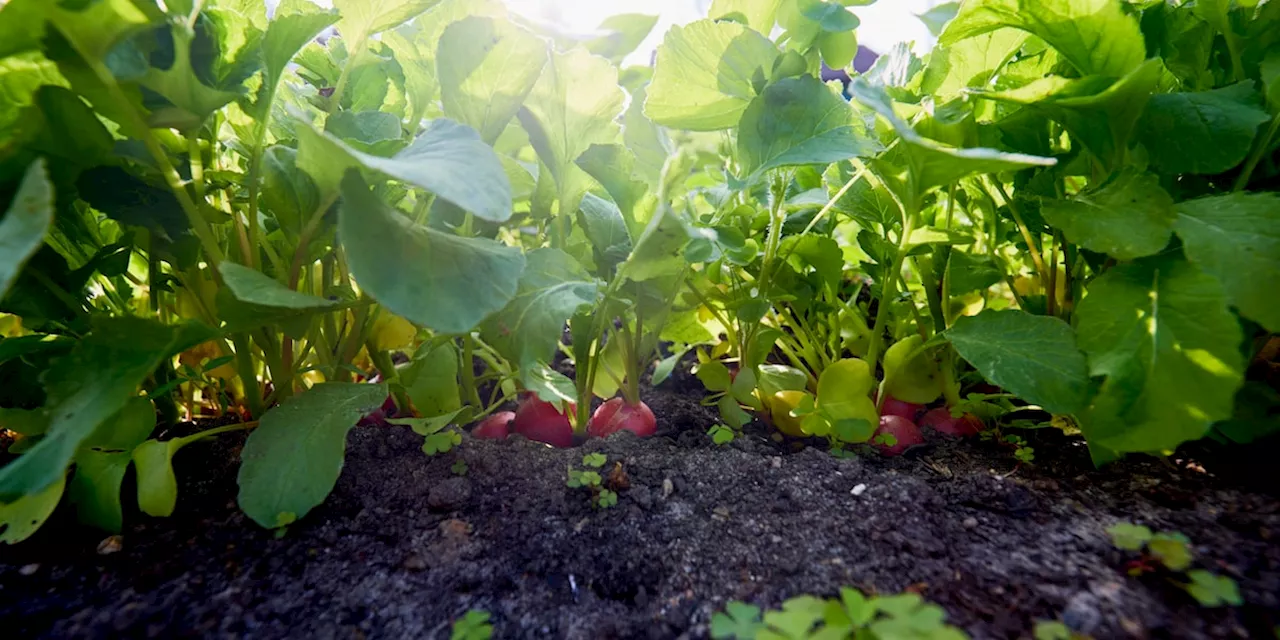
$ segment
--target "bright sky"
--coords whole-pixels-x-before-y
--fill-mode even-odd
[[[704,17],[712,0],[504,0],[510,9],[529,18],[557,25],[570,33],[590,33],[608,16],[623,13],[641,13],[659,16],[659,23],[646,41],[627,62],[640,64],[647,63],[651,54],[671,25],[686,23]],[[917,53],[922,54],[931,48],[934,40],[926,27],[916,16],[944,0],[880,0],[871,6],[851,8],[863,21],[857,33],[861,43],[882,54],[898,42],[914,41]],[[317,4],[331,6],[331,0],[314,0]]]

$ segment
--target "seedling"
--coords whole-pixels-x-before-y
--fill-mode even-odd
[[[1230,577],[1217,575],[1202,569],[1189,570],[1194,560],[1190,542],[1186,536],[1177,532],[1165,532],[1153,533],[1148,527],[1122,522],[1106,529],[1117,549],[1139,553],[1140,557],[1126,564],[1127,573],[1135,577],[1150,574],[1163,574],[1174,585],[1184,590],[1204,607],[1238,606],[1243,603],[1236,584]]]
[[[899,638],[926,638],[940,640],[953,640],[967,638],[964,632],[945,623],[946,614],[940,607],[925,603],[918,594],[867,597],[853,588],[842,588],[839,598],[824,599],[806,595],[786,600],[780,610],[761,613],[760,608],[735,601],[727,603],[725,612],[716,612],[711,621],[711,636],[718,639],[755,640],[811,640],[853,638],[888,640]]]
[[[454,622],[451,629],[450,640],[490,640],[493,634],[493,628],[490,622],[491,615],[486,611],[473,609],[467,612],[462,618]]]
[[[461,458],[457,458],[451,466],[450,470],[455,476],[464,477],[469,473],[469,466],[465,460]]]
[[[736,434],[734,430],[722,424],[715,424],[708,430],[707,434],[711,437],[713,442],[718,445],[725,445],[735,440]]]
[[[604,486],[604,481],[598,470],[606,464],[607,458],[604,454],[596,452],[584,456],[581,463],[588,469],[575,469],[571,467],[567,469],[567,487],[572,488],[585,488],[590,491],[592,507],[603,509],[616,505],[618,496],[616,492]]]

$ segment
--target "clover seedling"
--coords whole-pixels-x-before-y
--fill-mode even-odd
[[[467,612],[463,618],[454,622],[450,636],[450,640],[490,640],[493,634],[493,628],[490,622],[490,615],[487,611],[472,609]]]
[[[608,508],[616,505],[618,496],[615,492],[603,486],[603,480],[599,472],[593,469],[599,469],[604,466],[607,461],[607,455],[597,452],[583,456],[582,464],[591,469],[582,470],[570,467],[567,471],[567,487],[572,488],[586,488],[590,490],[592,495],[592,505],[597,508]]]
[[[762,616],[759,608],[736,601],[728,602],[725,612],[713,615],[711,629],[712,637],[718,639],[753,640],[821,640],[851,638],[886,640],[900,638],[959,640],[967,637],[962,631],[945,623],[946,614],[940,607],[924,602],[919,595],[912,593],[881,597],[867,597],[857,589],[841,588],[840,598],[825,599],[804,595],[786,600],[780,610],[764,612]]]
[[[465,477],[469,471],[469,467],[465,460],[458,458],[454,462],[450,468],[451,472],[456,476]]]
[[[1153,533],[1148,527],[1121,522],[1107,529],[1115,546],[1122,550],[1139,552],[1141,557],[1128,563],[1126,567],[1128,574],[1135,577],[1158,571],[1162,568],[1169,573],[1182,574],[1188,581],[1169,577],[1171,582],[1185,591],[1205,607],[1237,606],[1243,603],[1237,585],[1231,578],[1200,569],[1187,571],[1194,561],[1189,539],[1183,534],[1176,532],[1165,532]]]
[[[716,424],[711,427],[707,433],[711,437],[713,442],[718,445],[724,445],[733,441],[736,435],[733,429],[721,424]]]

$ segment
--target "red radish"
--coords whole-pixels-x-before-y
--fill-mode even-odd
[[[924,411],[925,407],[921,405],[899,400],[891,396],[886,396],[882,409],[881,415],[890,415],[902,417],[914,422],[919,418]]]
[[[385,420],[390,417],[395,417],[397,409],[394,399],[389,395],[381,406],[381,407],[366,415],[358,421],[357,426],[367,427],[372,426],[382,426],[386,424]]]
[[[626,404],[623,398],[617,397],[607,401],[595,410],[589,423],[588,434],[594,437],[605,437],[622,430],[628,430],[640,437],[651,437],[656,431],[656,420],[650,408],[643,402],[632,405]]]
[[[958,437],[969,437],[977,435],[983,429],[983,423],[978,417],[971,413],[966,413],[959,417],[954,417],[948,408],[943,407],[931,410],[924,415],[919,424],[922,426],[929,427],[940,433]]]
[[[479,439],[489,439],[504,440],[508,437],[510,429],[510,423],[515,419],[515,412],[505,411],[490,415],[471,431],[472,436]]]
[[[880,418],[879,426],[873,438],[883,435],[892,435],[897,441],[892,445],[875,444],[884,456],[899,456],[910,447],[924,443],[922,433],[915,423],[903,417],[892,415],[885,415]]]
[[[521,403],[514,415],[511,425],[515,432],[529,439],[549,444],[558,448],[573,447],[573,430],[567,415],[562,413],[553,405],[539,399],[533,394],[529,394]],[[570,413],[575,409],[570,404]]]

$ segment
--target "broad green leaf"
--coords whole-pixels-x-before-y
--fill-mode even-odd
[[[923,13],[916,15],[928,28],[934,36],[940,35],[948,23],[955,18],[959,11],[961,2],[946,2],[941,4],[936,5]]]
[[[818,407],[834,420],[863,418],[877,423],[878,419],[875,410],[875,404],[870,402],[870,395],[876,385],[870,366],[866,361],[858,358],[846,358],[833,363],[824,369],[819,379],[817,391]],[[870,417],[865,409],[869,402],[871,407]]]
[[[590,277],[572,257],[557,249],[543,248],[529,252],[524,273],[520,280],[519,292],[504,309],[487,320],[484,325],[486,340],[513,362],[523,369],[538,363],[547,363],[552,360],[567,320],[579,310],[591,307],[596,303],[600,289],[599,282]]]
[[[199,128],[211,114],[239,98],[242,93],[210,87],[200,80],[192,65],[192,54],[196,44],[194,35],[175,27],[172,31],[174,60],[170,66],[164,69],[154,66],[149,67],[146,74],[138,81],[142,86],[166,99],[170,104],[151,110],[147,123],[154,128],[173,128],[186,132]]]
[[[945,334],[959,354],[969,362],[992,383],[1055,414],[1071,414],[1083,409],[1088,397],[1089,379],[1085,356],[1078,347],[1070,326],[1056,318],[1036,316],[1017,310],[996,311],[986,310],[976,316],[959,318]]]
[[[1112,268],[1090,284],[1089,293],[1077,308],[1077,339],[1080,348],[1087,354],[1091,376],[1106,378],[1091,406],[1080,416],[1081,427],[1089,441],[1118,452],[1153,452],[1172,449],[1183,442],[1203,437],[1214,422],[1231,417],[1234,395],[1242,384],[1244,361],[1238,349],[1242,339],[1240,324],[1227,308],[1228,300],[1219,282],[1180,257],[1147,258]]]
[[[520,368],[520,381],[528,391],[532,392],[542,401],[554,404],[562,408],[577,401],[575,382],[542,362]]]
[[[767,34],[771,33],[776,22],[776,15],[779,7],[784,0],[713,0],[707,16],[715,20],[734,20],[742,23],[759,33]]]
[[[672,144],[665,130],[655,125],[643,112],[647,94],[647,85],[635,91],[623,118],[623,138],[625,146],[635,155],[635,171],[652,190],[659,185],[663,168],[672,153]]]
[[[26,263],[44,243],[44,238],[53,220],[54,198],[53,187],[49,180],[44,161],[38,160],[29,166],[11,204],[0,222],[0,298],[4,297],[17,278]]]
[[[541,160],[549,169],[556,182],[561,214],[571,214],[576,211],[582,196],[591,184],[590,177],[574,162],[594,144],[609,144],[617,141],[619,128],[615,121],[623,109],[624,93],[617,85],[617,70],[605,60],[578,48],[565,53],[553,52],[547,65],[519,113],[519,118]]]
[[[912,334],[896,342],[885,351],[883,361],[884,381],[882,385],[885,393],[899,400],[916,404],[927,405],[938,399],[944,393],[944,382],[937,357],[922,348],[926,341],[918,334]]]
[[[1012,28],[1001,28],[944,46],[938,46],[930,55],[921,86],[923,92],[935,95],[937,100],[945,100],[957,96],[966,89],[988,87],[993,77],[1022,47],[1028,37],[1028,33]]]
[[[295,237],[300,234],[305,224],[321,205],[320,192],[312,178],[297,166],[297,150],[281,145],[274,145],[266,150],[262,157],[262,181],[261,203],[264,211],[275,218],[280,227]]]
[[[339,215],[338,232],[349,261],[351,273],[363,290],[394,313],[418,325],[446,334],[458,334],[469,330],[491,313],[503,308],[515,294],[526,260],[519,250],[487,239],[459,237],[415,224],[405,215],[389,207],[370,191],[357,174],[351,172],[343,182],[343,203]]]
[[[438,76],[445,115],[474,128],[486,143],[493,144],[516,114],[539,78],[548,58],[548,47],[544,40],[508,21],[482,17],[471,17],[455,23],[445,29],[441,37],[437,55]]]
[[[512,212],[510,183],[496,153],[482,141],[473,129],[446,119],[437,119],[411,145],[390,158],[382,158],[361,152],[332,137],[303,126],[298,127],[299,145],[298,166],[311,175],[324,194],[333,194],[338,190],[347,168],[364,167],[428,191],[486,220],[500,222],[507,220]]]
[[[265,74],[260,97],[268,102],[258,104],[259,114],[265,115],[270,107],[270,102],[286,68],[301,49],[316,38],[319,33],[336,22],[339,16],[335,11],[323,11],[313,3],[296,1],[278,9],[276,15],[267,28],[262,41],[262,56]]]
[[[185,348],[189,337],[185,327],[165,326],[154,321],[127,317],[95,319],[94,329],[65,356],[57,360],[42,378],[48,395],[46,404],[52,417],[47,433],[33,448],[0,470],[0,502],[9,502],[41,491],[60,478],[83,442],[105,421],[118,412],[136,394],[138,387],[156,368],[164,358]]]
[[[596,28],[602,35],[586,42],[584,47],[592,53],[604,57],[616,65],[621,64],[625,58],[637,49],[649,35],[658,22],[658,16],[632,13],[609,16]]]
[[[813,234],[805,234],[785,237],[779,247],[779,254],[787,257],[788,261],[799,268],[806,265],[814,269],[824,283],[833,293],[838,291],[843,278],[844,263],[842,250],[836,240],[832,238]]]
[[[867,135],[863,121],[846,101],[816,78],[806,75],[782,80],[771,85],[753,100],[742,116],[738,131],[738,155],[747,184],[758,182],[765,172],[779,167],[806,164],[826,164],[878,152],[878,143]]]
[[[598,271],[608,273],[620,263],[627,259],[632,247],[627,222],[616,204],[587,192],[584,197],[578,212],[579,225],[585,233],[592,246]]]
[[[1217,174],[1228,170],[1242,162],[1252,147],[1259,125],[1270,120],[1270,116],[1261,106],[1261,100],[1252,81],[1248,81],[1205,92],[1160,94],[1152,97],[1139,123],[1139,136],[1150,154],[1153,165],[1164,174]]]
[[[362,43],[370,36],[396,27],[408,21],[439,3],[440,0],[334,0],[334,5],[342,15],[337,27],[349,46]]]
[[[1072,80],[1051,76],[1017,89],[1003,92],[975,92],[982,97],[1021,104],[1060,123],[1078,140],[1109,167],[1118,168],[1129,145],[1129,139],[1160,78],[1162,68],[1158,60],[1150,60],[1116,82],[1097,76]]]
[[[45,0],[12,0],[0,8],[0,58],[39,48],[47,28],[51,27],[61,33],[84,59],[98,61],[115,45],[129,35],[144,29],[162,17],[156,8],[134,0],[101,0],[94,2],[60,2]]]
[[[385,143],[401,139],[403,133],[400,118],[393,114],[382,111],[355,111],[345,110],[334,114],[325,120],[325,131],[361,151],[377,156]]]
[[[37,51],[32,51],[0,59],[0,145],[16,133],[11,129],[19,119],[22,108],[32,103],[39,88],[44,85],[67,86],[68,82],[59,72],[56,64]]]
[[[1092,251],[1108,254],[1117,259],[1126,261],[1155,254],[1165,248],[1171,236],[1175,217],[1173,200],[1160,186],[1158,178],[1152,174],[1127,171],[1097,189],[1081,193],[1069,200],[1045,199],[1041,205],[1041,213],[1047,222],[1063,231],[1069,240]]]
[[[98,166],[80,174],[76,184],[79,197],[110,218],[124,224],[144,227],[157,237],[172,242],[190,230],[190,223],[173,193],[167,189],[163,189],[132,174],[117,166]]]
[[[990,256],[978,255],[964,251],[953,251],[949,253],[948,274],[950,290],[951,294],[962,294],[974,291],[984,290],[994,285],[1003,279],[1004,272]]]
[[[458,379],[459,362],[458,353],[452,344],[444,344],[431,347],[425,342],[410,364],[400,369],[400,380],[419,415],[430,418],[457,412],[462,407]]]
[[[1141,551],[1154,534],[1148,527],[1125,522],[1120,522],[1105,529],[1112,540],[1113,545],[1122,550],[1131,551]]]
[[[756,93],[754,87],[765,81],[779,53],[775,45],[761,34],[737,23],[702,20],[683,26],[673,26],[658,49],[654,77],[648,89],[644,112],[651,120],[666,127],[699,131],[713,131],[736,126]]]
[[[389,392],[384,384],[323,383],[315,386],[267,412],[245,443],[238,479],[239,488],[238,503],[246,515],[265,528],[278,528],[292,523],[323,502],[335,485],[343,465],[347,433],[361,417],[381,406]]]
[[[720,360],[712,360],[698,365],[695,374],[708,391],[717,392],[729,391],[733,381],[732,375],[726,366]]]
[[[68,488],[68,497],[76,506],[80,522],[114,533],[119,533],[124,520],[120,493],[125,474],[131,461],[134,449],[148,438],[156,426],[156,413],[152,402],[143,396],[133,398],[114,416],[103,424],[82,446],[75,458],[76,469]]]
[[[173,457],[180,448],[189,442],[190,438],[177,438],[166,441],[148,440],[139,445],[133,450],[132,457],[137,479],[137,501],[141,512],[154,517],[169,517],[175,510],[178,490],[176,477],[172,464]]]
[[[614,144],[593,146],[576,159],[576,164],[602,185],[628,223],[628,229],[634,230],[636,207],[648,190],[646,185],[637,174],[635,157],[625,146]]]
[[[338,305],[337,301],[295,291],[255,269],[224,260],[218,267],[226,285],[239,300],[246,303],[268,307],[305,310],[330,308]]]
[[[65,469],[45,488],[33,494],[25,496],[7,504],[0,504],[0,543],[11,545],[21,542],[35,533],[52,514],[61,500],[66,482]]]
[[[970,175],[1015,170],[1033,166],[1051,166],[1057,163],[1055,159],[980,148],[956,148],[922,136],[894,112],[891,101],[882,88],[870,86],[863,78],[855,78],[849,86],[850,93],[860,102],[874,111],[889,122],[905,144],[898,157],[903,157],[909,166],[894,167],[881,164],[887,177],[899,183],[909,196],[919,198],[931,188],[950,184]]]
[[[1184,244],[1184,250],[1189,259],[1221,284],[1231,303],[1244,315],[1258,322],[1272,332],[1280,332],[1280,300],[1275,289],[1280,280],[1280,196],[1274,193],[1252,194],[1235,194],[1191,200],[1177,205],[1177,220],[1173,226]]]
[[[963,3],[957,16],[949,23],[938,41],[945,46],[1004,27],[1012,27],[1032,33],[1053,47],[1083,75],[1124,76],[1146,61],[1146,46],[1136,18],[1126,12],[1122,0],[973,0]]]

